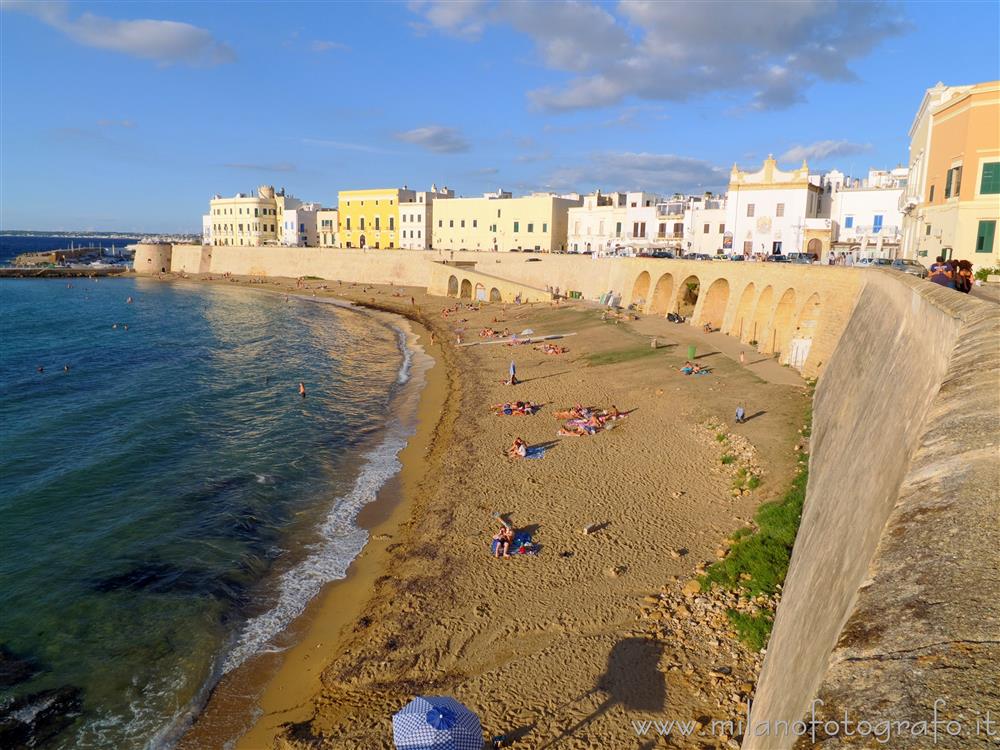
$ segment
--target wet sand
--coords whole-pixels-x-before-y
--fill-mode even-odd
[[[391,715],[416,693],[452,694],[479,714],[488,735],[505,735],[511,748],[653,747],[656,739],[637,737],[632,721],[730,717],[740,700],[724,702],[707,684],[712,670],[722,665],[746,682],[755,662],[722,623],[708,643],[686,641],[680,629],[650,629],[642,602],[690,578],[698,564],[717,559],[721,540],[748,523],[757,504],[785,490],[795,469],[792,448],[808,400],[798,387],[766,382],[714,348],[698,350],[711,375],[690,378],[679,373],[693,331],[661,321],[602,322],[600,311],[583,305],[485,306],[441,317],[441,309],[456,303],[411,289],[400,291],[313,281],[305,294],[330,294],[410,315],[435,332],[438,345],[426,348],[439,360],[421,403],[420,433],[408,446],[401,477],[371,509],[372,539],[345,579],[329,586],[284,638],[294,648],[256,660],[219,686],[183,747],[216,747],[254,719],[237,748],[391,747]],[[729,423],[733,433],[747,438],[765,479],[753,494],[732,495],[732,467],[722,464],[711,420]],[[570,351],[554,357],[524,346],[454,346],[457,326],[471,343],[483,326],[576,335],[556,342]],[[553,411],[577,402],[631,412],[610,431],[590,437],[558,437]],[[541,547],[538,555],[497,561],[488,554],[495,513],[502,513]],[[495,416],[487,407],[514,398],[546,404],[536,416]],[[548,448],[540,460],[512,461],[503,453],[516,435]],[[501,384],[512,358],[524,383],[514,387]],[[732,414],[741,402],[754,419],[732,427]],[[704,747],[706,741],[672,737],[674,747]],[[269,280],[264,289],[294,288],[293,280]],[[593,357],[610,353],[617,362],[602,364]],[[659,348],[651,350],[648,336],[657,335]]]

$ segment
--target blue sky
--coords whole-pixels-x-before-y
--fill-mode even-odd
[[[466,196],[501,187],[514,191],[646,189],[665,193],[724,189],[732,163],[753,167],[771,152],[787,167],[807,156],[813,169],[838,168],[855,174],[907,162],[907,132],[924,90],[938,81],[960,84],[998,79],[998,3],[678,2],[497,2],[250,3],[52,3],[0,0],[2,119],[0,135],[0,226],[5,229],[92,229],[197,232],[209,198],[272,183],[301,198],[334,205],[339,188],[447,185]]]

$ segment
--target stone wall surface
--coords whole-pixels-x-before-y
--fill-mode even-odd
[[[999,455],[1000,441],[1000,307],[897,273],[866,274],[864,289],[816,390],[807,500],[743,746],[746,750],[782,750],[793,747],[877,746],[871,736],[848,738],[843,729],[797,739],[789,733],[774,737],[777,728],[805,719],[842,720],[845,709],[852,721],[931,721],[935,699],[942,698],[941,716],[962,718],[970,732],[985,709],[1000,718],[1000,620],[996,600],[1000,587]],[[985,747],[987,737],[934,738],[928,735],[893,737],[887,747]]]

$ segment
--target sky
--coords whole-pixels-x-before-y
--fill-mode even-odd
[[[855,176],[907,163],[907,133],[925,90],[939,81],[954,85],[1000,79],[1000,2],[700,2],[557,0],[541,3],[483,0],[340,3],[286,2],[0,2],[0,229],[198,232],[210,198],[273,184],[304,200],[335,206],[340,189],[448,186],[463,196],[502,188],[516,193],[644,189],[663,194],[725,190],[732,164],[754,169],[771,153],[788,169],[807,159],[812,172],[836,168]]]

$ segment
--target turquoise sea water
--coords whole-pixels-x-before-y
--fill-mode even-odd
[[[0,747],[32,741],[43,748],[166,747],[214,679],[263,647],[327,581],[340,577],[367,537],[352,523],[356,512],[398,468],[396,457],[411,427],[394,416],[393,405],[406,386],[410,356],[403,333],[387,322],[359,312],[237,288],[120,279],[0,280],[0,688]],[[298,381],[306,383],[307,397],[298,396]]]

